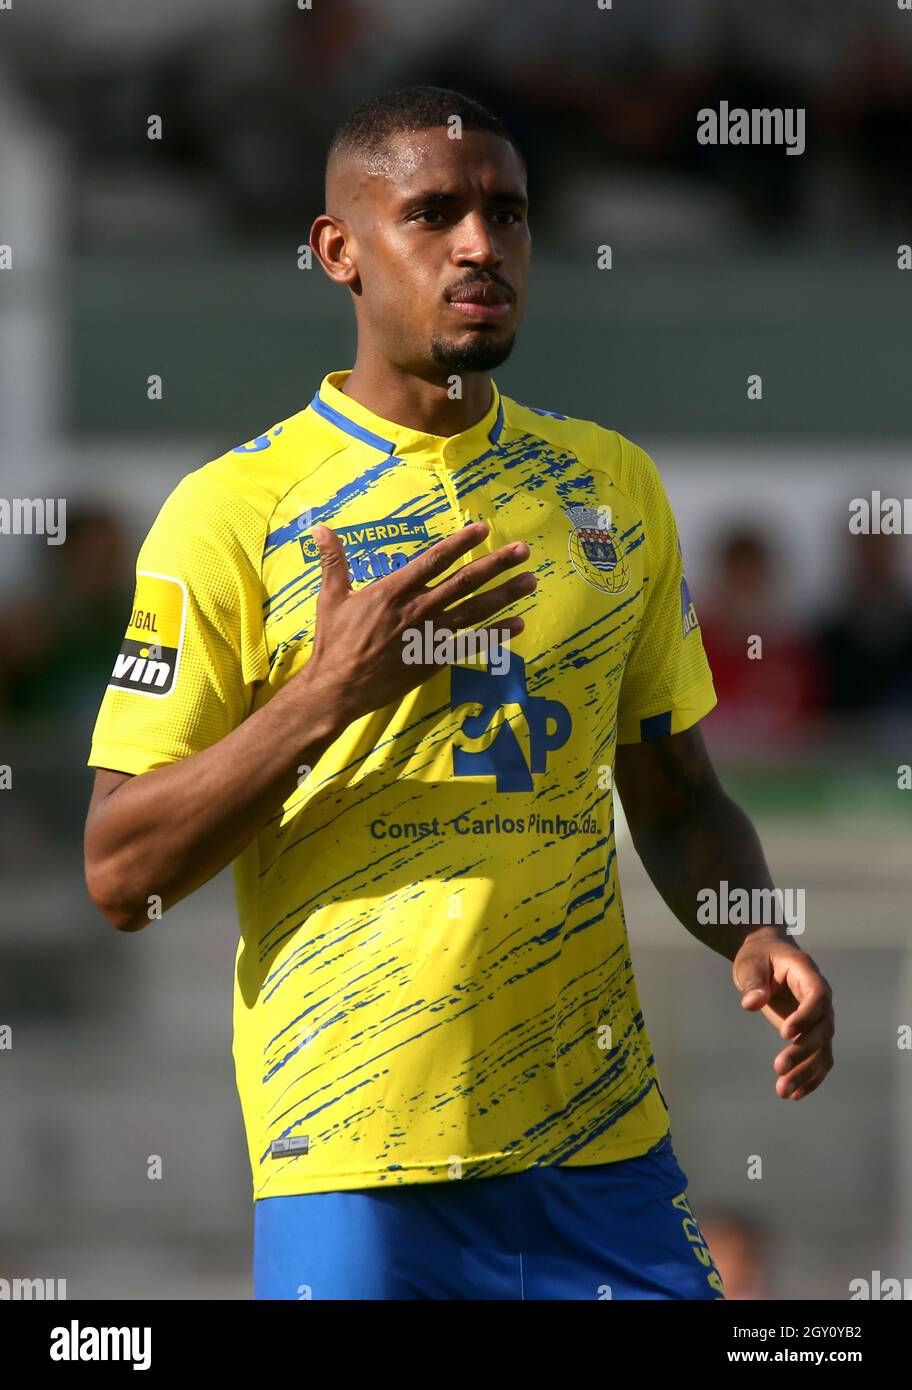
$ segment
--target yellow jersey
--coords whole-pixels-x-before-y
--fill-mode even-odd
[[[347,726],[234,864],[240,930],[234,990],[234,1056],[256,1198],[507,1174],[540,1165],[591,1165],[642,1155],[668,1132],[668,1117],[634,980],[618,877],[611,799],[615,746],[682,731],[715,706],[712,680],[683,572],[675,521],[656,468],[642,449],[600,424],[528,407],[493,391],[487,415],[455,437],[434,436],[381,418],[343,393],[347,370],[327,374],[308,407],[185,477],[166,500],[139,552],[133,612],[95,726],[89,765],[138,774],[190,757],[226,736],[300,670],[311,652],[321,571],[311,528],[325,522],[343,541],[353,589],[376,582],[471,520],[488,523],[488,536],[460,565],[515,540],[527,541],[538,588],[510,608],[526,622],[504,660],[474,656],[448,664],[400,701]]]

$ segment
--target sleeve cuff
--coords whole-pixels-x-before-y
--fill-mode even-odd
[[[711,680],[702,680],[684,692],[669,706],[649,709],[634,714],[626,713],[618,718],[618,744],[637,743],[682,732],[691,727],[708,714],[717,704],[717,697]]]
[[[93,742],[87,762],[88,767],[101,768],[137,775],[183,760],[181,755],[167,754],[134,746],[110,742]]]

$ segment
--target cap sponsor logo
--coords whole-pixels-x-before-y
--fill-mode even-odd
[[[182,582],[172,577],[139,570],[131,617],[108,686],[160,698],[169,694],[175,685],[183,640],[186,615],[186,590]]]

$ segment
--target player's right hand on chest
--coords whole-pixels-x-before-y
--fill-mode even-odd
[[[506,614],[493,624],[490,619],[534,590],[537,582],[530,570],[516,574],[478,593],[485,585],[528,559],[528,544],[516,541],[462,566],[440,580],[456,561],[482,543],[488,532],[487,524],[476,522],[438,542],[403,567],[357,591],[352,591],[344,549],[337,534],[324,524],[316,525],[311,534],[320,554],[322,576],[316,609],[316,626],[311,658],[301,673],[323,695],[337,702],[347,722],[394,702],[458,657],[461,645],[472,632],[478,643],[472,650],[485,652],[492,641],[503,643],[523,630],[523,619]],[[461,641],[447,645],[445,638],[463,633]]]

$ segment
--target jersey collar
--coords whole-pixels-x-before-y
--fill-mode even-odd
[[[492,381],[492,402],[486,414],[466,431],[447,437],[421,432],[378,416],[340,390],[350,374],[349,369],[327,373],[310,403],[310,408],[336,428],[387,456],[394,455],[411,464],[426,467],[459,467],[487,453],[497,445],[503,426],[503,402],[496,384]]]

